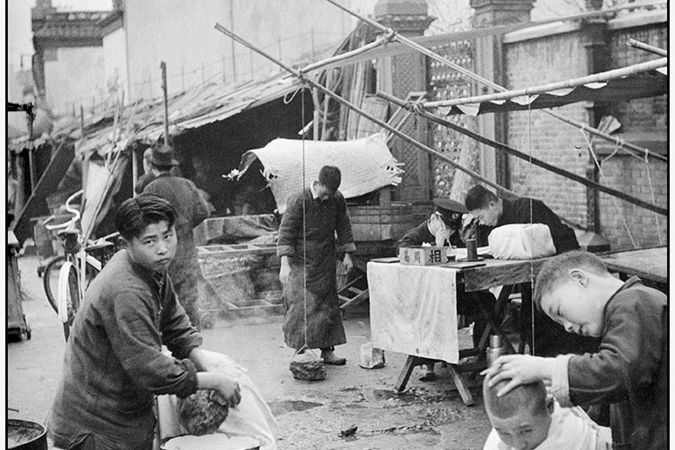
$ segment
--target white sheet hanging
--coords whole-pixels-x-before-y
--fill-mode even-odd
[[[459,359],[456,298],[456,269],[440,267],[418,266],[369,262],[367,266],[367,273],[370,296],[370,309],[371,335],[374,347],[386,350],[457,363]]]

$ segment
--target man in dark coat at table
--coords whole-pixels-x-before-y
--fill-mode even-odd
[[[277,254],[281,259],[280,280],[284,289],[285,315],[283,327],[286,345],[301,352],[307,349],[320,348],[324,364],[343,365],[347,359],[335,355],[334,346],[346,343],[346,339],[339,306],[336,283],[336,266],[337,262],[336,235],[338,250],[344,254],[343,263],[347,272],[354,266],[350,254],[356,251],[345,199],[338,190],[341,180],[341,171],[335,166],[323,166],[319,172],[318,179],[302,191],[290,197],[280,224]]]
[[[197,252],[194,242],[193,229],[207,218],[209,214],[209,210],[193,182],[187,179],[171,175],[172,168],[179,164],[173,157],[173,149],[167,145],[161,145],[153,148],[150,161],[152,174],[156,177],[144,188],[144,192],[156,195],[169,201],[176,210],[176,230],[178,241],[176,255],[169,267],[169,272],[179,301],[185,310],[193,326],[200,329],[200,314],[198,306],[198,282],[202,276],[197,257]]]
[[[434,209],[429,218],[417,226],[408,231],[399,242],[399,248],[404,247],[418,246],[425,244],[437,245],[441,246],[446,245],[463,248],[466,244],[462,241],[461,234],[464,214],[468,213],[466,207],[460,203],[446,198],[438,197],[433,199]],[[480,313],[480,309],[475,302],[480,301],[488,308],[493,308],[495,300],[494,296],[488,291],[481,291],[468,298],[458,299],[457,306],[457,312],[467,317],[470,322],[474,322],[473,333],[474,346],[477,346],[487,323]],[[420,377],[420,381],[431,381],[435,379],[434,363],[425,364],[425,373]]]
[[[486,245],[487,236],[493,228],[509,224],[519,224],[540,223],[548,226],[557,254],[580,248],[573,230],[562,222],[558,216],[540,200],[523,197],[511,199],[501,198],[481,185],[476,185],[468,191],[465,200],[466,207],[476,223],[476,238],[479,245]],[[538,356],[555,356],[560,354],[594,352],[597,348],[598,339],[568,334],[561,327],[544,314],[534,310],[534,354]],[[531,284],[525,283],[520,285],[522,297],[522,308],[529,312],[532,307]],[[529,319],[531,314],[521,314],[521,318]],[[529,330],[532,324],[523,325]]]

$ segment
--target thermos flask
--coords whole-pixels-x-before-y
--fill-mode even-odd
[[[487,361],[487,367],[490,367],[499,356],[506,354],[506,348],[502,340],[502,335],[490,335],[489,346],[486,351]]]

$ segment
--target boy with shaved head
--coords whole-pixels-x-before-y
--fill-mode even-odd
[[[484,446],[484,450],[543,450],[547,449],[588,450],[605,450],[611,448],[611,434],[609,428],[599,426],[592,421],[581,408],[563,408],[547,395],[545,387],[541,381],[519,385],[504,396],[496,396],[500,389],[507,385],[508,381],[504,380],[490,387],[486,380],[483,386],[483,394],[486,411],[493,428]]]
[[[520,384],[543,380],[551,383],[551,391],[562,405],[610,404],[610,420],[614,449],[668,449],[668,299],[664,293],[644,286],[638,278],[634,277],[624,282],[611,275],[598,257],[588,252],[575,251],[560,255],[544,264],[537,277],[534,301],[543,312],[565,328],[566,332],[601,338],[600,345],[595,353],[580,355],[561,355],[555,358],[546,358],[523,355],[509,355],[500,357],[485,373],[490,387],[494,387],[503,380],[511,379],[497,394],[504,395]]]

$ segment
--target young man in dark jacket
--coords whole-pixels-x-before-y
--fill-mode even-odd
[[[152,449],[156,418],[153,413],[153,395],[170,394],[186,397],[199,389],[217,389],[224,395],[230,406],[236,406],[241,398],[237,381],[220,373],[205,371],[205,360],[201,349],[202,337],[193,327],[176,297],[167,269],[176,251],[175,213],[170,203],[156,196],[142,194],[121,204],[114,223],[127,245],[112,258],[90,285],[75,319],[66,349],[63,374],[51,411],[48,428],[55,447],[66,449]],[[166,345],[172,356],[162,353],[162,345]]]

